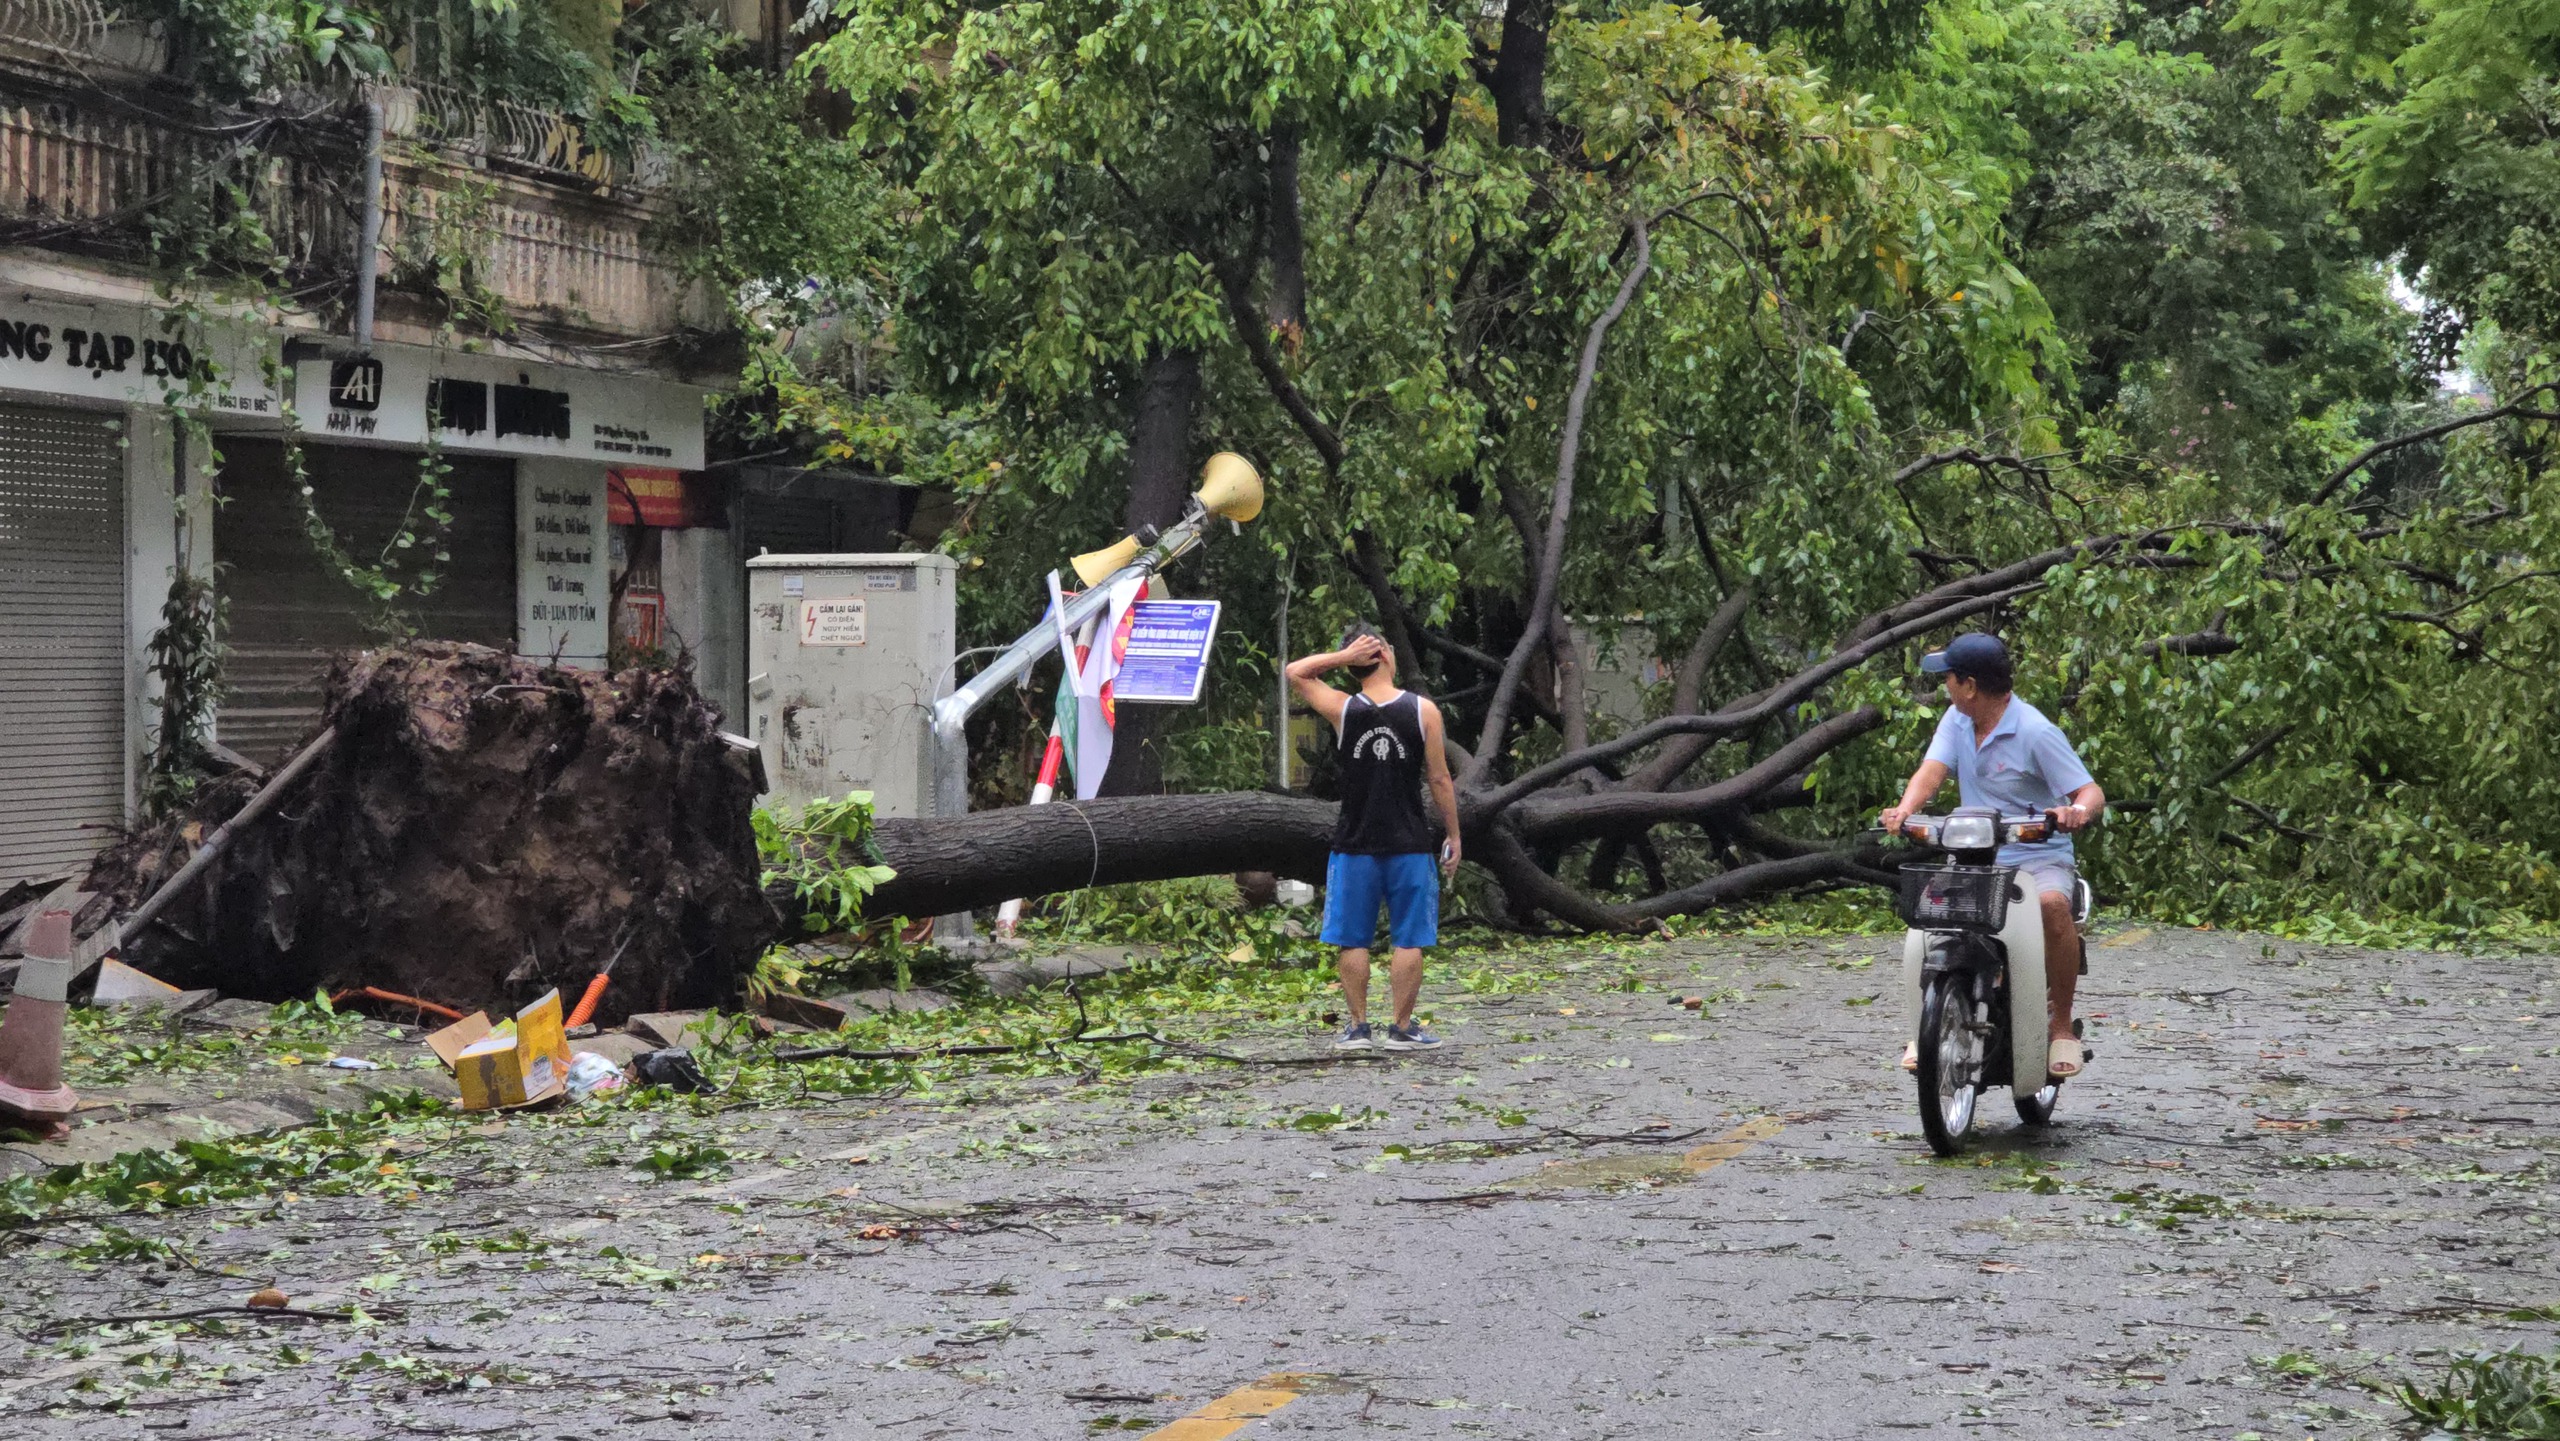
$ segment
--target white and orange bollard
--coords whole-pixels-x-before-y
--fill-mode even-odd
[[[1042,760],[1028,804],[1034,806],[1046,804],[1051,800],[1062,764],[1063,752],[1063,739],[1054,729],[1048,737]],[[1004,901],[998,912],[996,932],[999,939],[1010,939],[1016,934],[1024,901],[1020,897]]]
[[[75,966],[71,911],[58,909],[40,912],[29,925],[14,994],[0,1018],[0,1118],[27,1125],[49,1140],[68,1132],[68,1119],[77,1107],[77,1095],[63,1083],[63,1052],[68,990]]]

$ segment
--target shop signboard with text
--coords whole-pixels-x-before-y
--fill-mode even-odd
[[[703,465],[703,392],[693,387],[648,378],[468,354],[385,346],[368,355],[313,355],[295,366],[296,408],[304,431],[318,438],[409,446],[424,445],[431,433],[449,451],[587,461],[608,465],[694,470]]]
[[[603,474],[593,468],[533,460],[519,467],[517,479],[518,589],[519,596],[518,653],[559,660],[572,666],[597,667],[606,663],[610,628],[610,571],[604,543],[606,501]]]
[[[607,469],[608,519],[614,525],[643,525],[661,529],[725,528],[727,524],[723,492],[703,476],[660,467],[627,466]]]
[[[43,302],[19,296],[0,297],[0,390],[123,404],[175,405],[250,419],[276,420],[283,410],[268,381],[264,356],[269,340],[261,330],[218,318],[196,319],[134,306]]]

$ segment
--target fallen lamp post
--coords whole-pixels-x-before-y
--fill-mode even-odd
[[[1134,534],[1101,551],[1076,558],[1078,574],[1088,582],[1084,590],[1064,602],[1059,615],[1046,615],[965,684],[933,704],[927,743],[930,771],[929,808],[935,818],[954,818],[968,813],[968,763],[965,725],[969,717],[1008,686],[1019,682],[1039,659],[1058,647],[1061,633],[1074,634],[1108,610],[1112,590],[1124,581],[1149,579],[1203,541],[1209,522],[1223,518],[1236,528],[1260,514],[1265,492],[1259,472],[1240,455],[1220,451],[1203,465],[1201,490],[1191,497],[1185,517],[1148,543]],[[962,912],[936,923],[936,937],[959,942],[975,935],[971,918]]]

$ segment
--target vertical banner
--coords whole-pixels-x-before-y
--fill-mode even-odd
[[[606,663],[609,627],[609,564],[605,549],[606,478],[600,467],[529,459],[518,462],[518,652],[524,656],[598,669]]]
[[[1111,685],[1126,654],[1134,604],[1144,592],[1145,581],[1129,578],[1112,587],[1108,607],[1085,660],[1079,686],[1075,776],[1077,799],[1091,799],[1097,794],[1112,756],[1116,718]]]

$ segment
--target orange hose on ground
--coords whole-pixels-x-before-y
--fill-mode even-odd
[[[565,1023],[565,1029],[574,1029],[588,1024],[592,1019],[609,980],[607,973],[601,971],[593,977]]]
[[[463,1012],[413,996],[391,992],[371,985],[339,991],[330,998],[333,1006],[359,995],[386,1002],[406,1006],[454,1021],[464,1019]]]

